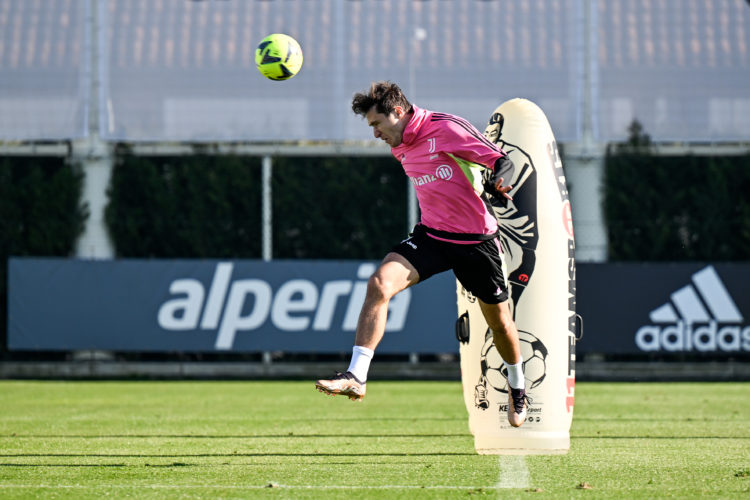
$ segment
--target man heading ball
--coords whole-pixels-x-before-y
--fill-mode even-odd
[[[365,397],[367,375],[374,352],[384,335],[389,301],[400,291],[450,269],[465,288],[478,299],[482,313],[492,332],[494,344],[508,367],[509,398],[508,421],[517,428],[525,421],[529,399],[526,394],[518,332],[511,315],[504,257],[498,237],[498,225],[485,191],[506,202],[511,199],[509,183],[514,167],[507,154],[487,139],[466,120],[454,115],[426,110],[411,104],[397,85],[390,82],[374,82],[366,92],[354,94],[352,110],[366,119],[375,136],[388,144],[415,188],[422,218],[410,236],[389,252],[369,280],[365,300],[358,320],[351,362],[347,371],[316,382],[318,391],[333,395],[344,395],[357,402]]]

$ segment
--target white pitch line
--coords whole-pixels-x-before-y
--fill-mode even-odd
[[[513,489],[528,488],[531,481],[530,474],[526,463],[525,456],[521,455],[499,455],[499,479],[496,488],[507,489]]]

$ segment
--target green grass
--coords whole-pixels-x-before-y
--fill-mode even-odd
[[[102,497],[203,498],[561,498],[750,498],[750,383],[608,384],[579,382],[570,450],[568,455],[518,458],[476,455],[469,430],[459,382],[369,382],[367,399],[360,404],[315,393],[312,382],[43,382],[1,381],[0,386],[0,498],[98,498]],[[530,485],[516,489],[497,488],[507,464],[527,468]]]

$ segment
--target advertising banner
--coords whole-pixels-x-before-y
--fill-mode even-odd
[[[584,320],[584,337],[577,347],[577,353],[594,352],[612,354],[681,354],[733,355],[750,353],[750,264],[746,263],[625,263],[621,264],[578,264],[578,310]]]
[[[12,350],[72,350],[95,349],[138,352],[247,352],[274,351],[321,353],[349,352],[367,282],[377,263],[362,261],[294,261],[140,260],[90,261],[66,259],[11,258],[8,265],[8,348]],[[737,355],[750,353],[750,263],[634,263],[612,264],[578,263],[576,271],[577,312],[583,317],[584,337],[574,348],[580,353],[683,355]],[[448,271],[402,293],[391,301],[385,337],[378,353],[459,353],[455,334],[455,277]]]
[[[12,350],[75,350],[94,349],[141,352],[255,352],[275,350],[290,352],[329,353],[349,351],[353,343],[358,315],[365,296],[367,282],[377,263],[357,261],[286,261],[136,260],[88,261],[65,259],[11,258],[9,262],[8,295],[8,347]],[[451,273],[443,273],[396,296],[390,304],[385,338],[378,349],[378,353],[446,353],[459,351],[453,331],[455,319],[455,281]]]

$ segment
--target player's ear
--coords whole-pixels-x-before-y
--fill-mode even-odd
[[[404,109],[402,106],[396,105],[394,108],[394,113],[397,117],[399,119],[403,117],[405,113]]]

